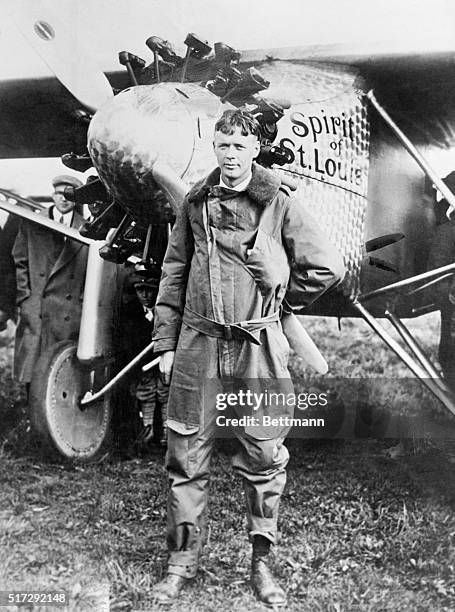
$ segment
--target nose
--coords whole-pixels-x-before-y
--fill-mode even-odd
[[[235,156],[236,152],[234,147],[232,146],[230,146],[227,151],[226,153],[226,157],[229,159],[231,159],[235,158]]]

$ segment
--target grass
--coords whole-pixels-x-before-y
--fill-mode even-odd
[[[415,438],[405,444],[405,456],[393,461],[384,451],[397,440],[355,437],[356,431],[334,440],[288,439],[291,457],[280,517],[280,542],[274,554],[274,568],[289,596],[290,612],[393,611],[447,611],[455,609],[455,479],[446,441]],[[0,589],[65,589],[70,595],[69,611],[113,611],[154,610],[149,590],[165,571],[166,476],[160,451],[152,451],[127,458],[118,454],[96,465],[75,465],[41,460],[22,410],[23,394],[9,377],[11,346],[0,349],[0,413],[4,427],[0,455]],[[454,425],[428,393],[409,381],[407,372],[360,321],[343,321],[341,335],[334,320],[313,319],[305,323],[331,364],[330,381],[311,375],[299,360],[292,359],[297,388],[332,389],[331,410],[347,409],[360,402],[373,412],[380,406],[393,414],[404,412],[429,414],[450,433]],[[244,509],[240,483],[232,476],[227,455],[220,453],[213,462],[208,539],[197,580],[186,590],[179,604],[166,608],[172,611],[199,612],[236,612],[265,610],[252,596],[249,585],[250,548],[244,532]],[[434,315],[409,324],[424,346],[434,355],[438,321]]]

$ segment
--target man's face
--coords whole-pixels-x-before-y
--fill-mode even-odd
[[[73,210],[76,203],[65,199],[64,192],[67,185],[61,184],[63,185],[58,185],[54,188],[54,192],[52,196],[54,202],[57,209],[61,214],[65,214]]]
[[[216,130],[214,137],[214,150],[223,181],[230,187],[234,187],[246,179],[250,172],[252,163],[259,153],[260,149],[260,143],[256,136],[250,134],[246,136],[242,135],[240,127],[236,127],[234,134],[228,135]]]
[[[140,302],[144,307],[149,308],[153,308],[155,304],[157,296],[158,290],[157,286],[146,283],[138,283],[134,285],[137,296]]]

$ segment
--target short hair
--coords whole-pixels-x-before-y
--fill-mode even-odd
[[[226,110],[221,117],[215,124],[215,132],[219,131],[227,135],[232,135],[237,127],[240,127],[242,136],[255,135],[259,141],[260,140],[261,134],[260,124],[250,112],[239,109],[232,110]]]

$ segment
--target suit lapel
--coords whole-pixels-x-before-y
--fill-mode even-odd
[[[46,268],[47,270],[51,270],[63,247],[63,241],[59,240],[59,236],[53,231],[39,225],[32,224],[32,228],[33,244],[37,245],[37,249],[40,261],[44,258],[48,261]],[[39,215],[47,217],[48,219],[53,220],[53,205],[50,208],[40,212]],[[60,243],[60,248],[58,251],[58,246]]]
[[[83,244],[69,238],[67,238],[61,251],[59,256],[56,261],[49,276],[48,280],[53,277],[56,273],[69,263],[77,254],[83,246]],[[71,226],[75,229],[79,229],[85,219],[80,214],[75,211],[73,215],[73,218]]]

